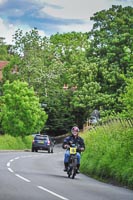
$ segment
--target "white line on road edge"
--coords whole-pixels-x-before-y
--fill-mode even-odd
[[[8,168],[10,166],[10,162],[8,162],[7,165]]]
[[[13,170],[10,168],[8,168],[9,171],[13,173]]]
[[[20,158],[21,157],[15,157],[14,160],[16,160]]]
[[[23,177],[18,174],[15,174],[16,176],[27,182],[31,182],[31,181]]]
[[[51,191],[41,186],[37,186],[38,188],[43,190],[61,199],[66,200],[70,200],[60,195],[58,195],[58,194]]]

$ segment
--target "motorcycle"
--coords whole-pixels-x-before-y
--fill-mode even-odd
[[[77,148],[75,144],[73,144],[69,147],[70,155],[70,156],[68,164],[67,174],[70,179],[70,176],[73,180],[75,178],[77,170]]]

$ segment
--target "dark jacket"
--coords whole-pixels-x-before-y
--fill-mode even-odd
[[[72,134],[71,136],[66,137],[63,142],[62,146],[63,150],[64,148],[65,150],[64,145],[69,144],[67,145],[74,144],[78,146],[78,147],[86,149],[85,148],[85,144],[83,139],[79,136],[75,138]]]

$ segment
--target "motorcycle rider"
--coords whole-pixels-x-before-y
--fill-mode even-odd
[[[76,126],[74,126],[71,130],[72,135],[65,138],[63,142],[62,147],[64,149],[66,149],[66,151],[64,155],[64,167],[65,165],[64,171],[67,171],[68,165],[70,154],[69,148],[68,147],[72,144],[76,144],[74,145],[78,146],[77,159],[77,173],[79,173],[80,161],[81,155],[81,151],[82,153],[85,149],[85,147],[84,140],[78,135],[79,133],[79,128]]]

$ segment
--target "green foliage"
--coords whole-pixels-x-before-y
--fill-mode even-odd
[[[20,136],[14,137],[10,135],[6,134],[4,136],[0,136],[0,150],[18,150],[31,149],[31,146],[33,137],[30,135],[31,136],[26,136],[23,138]]]
[[[10,80],[10,82],[15,81],[13,80],[19,79],[19,73],[15,72],[17,73],[12,73],[14,69],[18,70],[17,69],[20,63],[20,58],[16,55],[14,55],[10,60],[9,64],[4,68],[3,69],[2,71],[3,75],[3,82],[4,84],[6,80]]]
[[[101,88],[100,92],[104,95],[105,94],[109,96],[109,100],[107,104],[103,103],[103,110],[113,110],[116,112],[122,112],[122,107],[118,101],[118,99],[123,90],[125,86],[125,77],[132,77],[132,53],[133,49],[132,40],[132,31],[133,17],[132,19],[133,13],[133,7],[126,7],[122,8],[122,6],[113,6],[108,10],[103,10],[94,14],[90,19],[94,21],[93,29],[88,33],[89,38],[91,42],[88,51],[87,55],[89,62],[94,62],[97,66],[97,71],[96,80],[100,84]]]
[[[1,96],[1,102],[2,106],[1,109],[1,113],[2,127],[5,132],[14,136],[20,136],[24,137],[25,135],[29,135],[35,132],[37,132],[41,130],[44,126],[47,119],[47,115],[46,114],[42,109],[39,102],[39,98],[35,96],[35,94],[33,88],[28,88],[28,84],[26,82],[16,81],[12,82],[14,83],[9,83],[9,81],[8,81],[4,84],[3,89],[3,96]]]
[[[125,89],[125,93],[121,94],[121,96],[120,100],[123,104],[125,108],[121,114],[122,115],[126,117],[130,117],[133,116],[133,79],[128,79],[127,81],[127,85]]]
[[[12,57],[12,56],[9,51],[10,49],[10,45],[6,45],[4,41],[6,39],[2,37],[0,37],[0,60],[9,61]]]
[[[96,129],[86,133],[83,137],[85,140],[86,145],[86,149],[84,153],[82,154],[81,167],[81,171],[91,176],[96,176],[100,178],[101,179],[107,179],[118,182],[120,184],[126,185],[132,188],[133,186],[133,176],[132,172],[133,166],[133,151],[132,142],[133,136],[132,138],[133,128],[126,127],[126,122],[124,128],[120,123],[116,122],[104,126],[100,127]]]
[[[87,33],[78,33],[74,32],[61,34],[57,33],[49,38],[39,36],[38,30],[36,28],[24,34],[22,30],[18,29],[13,37],[15,45],[11,48],[14,55],[9,64],[4,70],[4,82],[7,80],[12,81],[17,80],[26,81],[31,86],[32,86],[39,97],[40,103],[47,104],[45,110],[48,116],[48,119],[45,127],[50,134],[58,134],[67,132],[75,122],[81,129],[83,127],[83,123],[89,118],[92,111],[97,108],[102,113],[101,117],[107,117],[113,113],[121,113],[123,109],[127,112],[127,107],[123,101],[119,101],[119,97],[124,93],[126,84],[126,78],[131,78],[133,74],[133,53],[132,55],[133,49],[132,40],[133,8],[131,7],[113,6],[108,10],[103,10],[94,14],[91,18],[94,22],[92,30]],[[18,73],[12,74],[12,69],[17,66]],[[68,86],[67,90],[63,91],[63,87],[64,83]],[[126,97],[124,101],[130,101]]]

